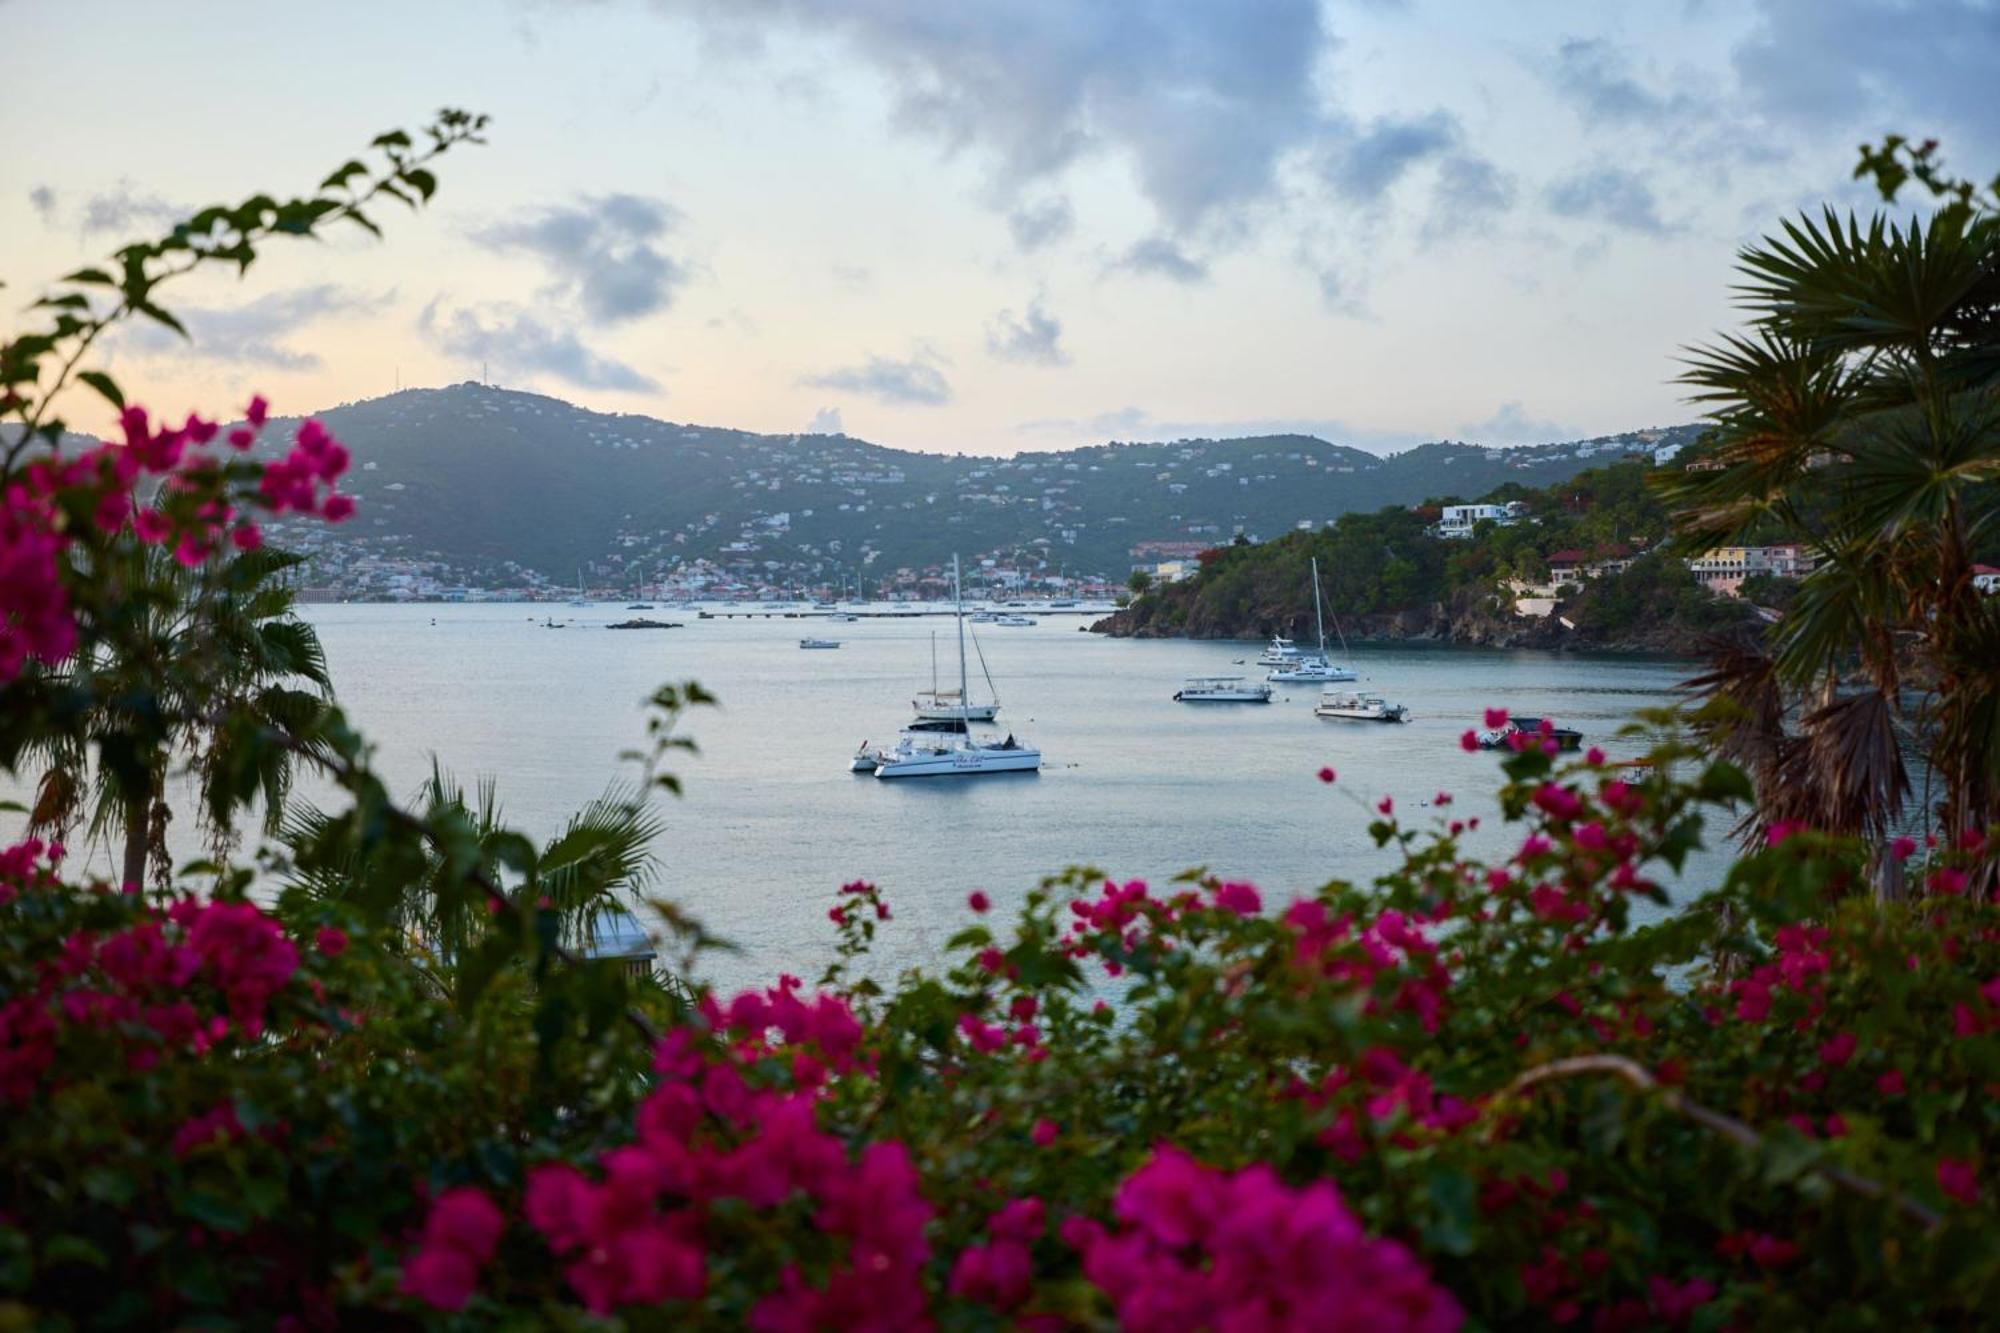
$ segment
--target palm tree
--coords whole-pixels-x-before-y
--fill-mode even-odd
[[[296,810],[285,822],[281,838],[296,854],[288,886],[311,901],[351,906],[387,926],[390,935],[407,941],[435,984],[447,995],[455,993],[458,969],[474,957],[491,929],[492,916],[484,893],[470,885],[472,868],[523,906],[553,912],[559,945],[587,953],[597,944],[600,932],[652,883],[655,866],[649,847],[662,830],[661,819],[643,804],[640,792],[613,790],[573,813],[557,835],[538,848],[504,824],[493,779],[481,778],[472,797],[434,762],[413,804],[429,828],[448,831],[441,840],[425,844],[422,864],[408,864],[399,848],[377,856],[356,851],[348,821],[315,809]],[[456,850],[450,858],[438,849],[447,844]]]
[[[293,593],[277,576],[301,563],[300,557],[268,548],[236,553],[223,561],[184,571],[166,551],[127,538],[104,548],[102,576],[136,593],[112,602],[121,622],[114,633],[86,636],[86,648],[56,668],[12,683],[22,716],[73,711],[73,726],[40,730],[19,747],[0,741],[0,763],[41,769],[30,830],[61,836],[82,822],[90,837],[117,843],[123,880],[135,884],[166,873],[167,778],[175,759],[185,760],[198,783],[203,821],[218,853],[234,838],[234,808],[250,796],[260,799],[267,832],[278,828],[291,785],[295,756],[289,749],[256,742],[263,728],[309,736],[331,690],[324,654],[313,628],[295,616]]]
[[[1929,813],[1951,834],[2000,819],[2000,599],[1981,597],[1972,584],[1973,565],[2000,537],[2000,209],[1966,187],[1953,202],[1923,218],[1803,216],[1739,257],[1739,293],[1750,327],[1692,352],[1685,377],[1713,419],[1711,468],[1678,474],[1665,483],[1685,551],[1754,540],[1802,542],[1819,556],[1790,610],[1762,640],[1727,644],[1695,686],[1715,704],[1702,714],[1722,749],[1745,763],[1760,786],[1755,826],[1785,821],[1878,837],[1900,816],[1911,787],[1904,750],[1922,754]],[[1899,183],[1869,161],[1889,199]]]

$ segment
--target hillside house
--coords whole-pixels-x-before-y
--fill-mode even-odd
[[[1510,526],[1518,522],[1525,507],[1517,501],[1504,504],[1465,504],[1444,506],[1436,531],[1437,536],[1447,539],[1466,539],[1471,537],[1476,523],[1490,521],[1502,526]]]
[[[1787,579],[1803,578],[1817,562],[1805,546],[1793,543],[1770,546],[1737,546],[1717,547],[1687,563],[1697,580],[1712,591],[1731,597],[1739,596],[1742,582],[1760,573]]]

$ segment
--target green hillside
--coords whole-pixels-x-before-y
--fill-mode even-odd
[[[1681,427],[1572,444],[1501,450],[1456,443],[1430,444],[1387,458],[1302,435],[1110,445],[993,459],[889,449],[845,436],[767,435],[591,411],[548,397],[467,383],[343,405],[317,415],[353,450],[360,515],[339,537],[407,556],[436,557],[473,570],[507,561],[566,581],[582,566],[603,575],[660,570],[692,557],[872,576],[972,553],[1023,549],[1069,570],[1123,576],[1141,542],[1226,542],[1238,531],[1265,540],[1303,524],[1441,494],[1478,495],[1509,481],[1533,486],[1569,477],[1599,458],[1686,442],[1694,429]]]

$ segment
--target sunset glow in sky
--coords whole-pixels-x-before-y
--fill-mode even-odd
[[[288,412],[478,376],[612,410],[766,431],[833,429],[899,447],[992,453],[1125,439],[1296,429],[1379,450],[1443,436],[1501,443],[1558,439],[1692,419],[1673,383],[1676,348],[1728,327],[1732,252],[1802,206],[1870,204],[1851,176],[1857,143],[1891,130],[1943,139],[1949,163],[1984,178],[2000,170],[2000,5],[1983,0],[1654,0],[1650,3],[1243,0],[502,0],[328,5],[0,0],[11,90],[0,106],[0,330],[52,277],[209,202],[306,189],[375,134],[449,104],[492,114],[491,145],[446,158],[436,208],[324,246],[274,246],[243,282],[215,280],[179,292],[197,342],[133,333],[113,347],[115,370],[157,407],[221,409],[260,389]]]

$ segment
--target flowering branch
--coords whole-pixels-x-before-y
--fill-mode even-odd
[[[1631,1058],[1614,1055],[1592,1055],[1557,1059],[1530,1069],[1517,1076],[1502,1093],[1502,1101],[1541,1083],[1594,1074],[1611,1074],[1641,1091],[1655,1094],[1664,1107],[1752,1151],[1759,1149],[1765,1141],[1754,1127],[1690,1099],[1678,1090],[1661,1084],[1654,1075]],[[1899,1210],[1929,1230],[1940,1226],[1944,1219],[1934,1210],[1902,1192],[1892,1192],[1878,1181],[1830,1163],[1815,1162],[1810,1169],[1838,1187],[1871,1199],[1889,1199]]]

